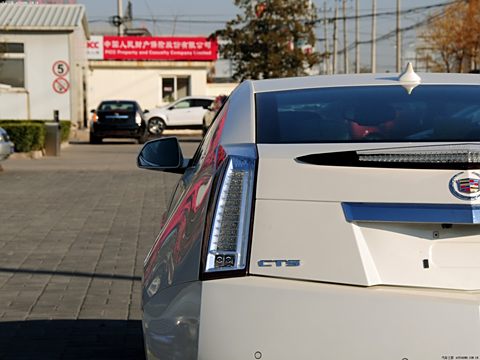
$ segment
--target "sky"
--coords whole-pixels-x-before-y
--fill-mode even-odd
[[[232,0],[132,0],[133,18],[140,19],[133,24],[137,27],[146,27],[155,36],[208,35],[224,26],[225,22],[233,18],[239,11]],[[115,28],[108,24],[108,18],[117,14],[117,0],[77,0],[77,2],[86,6],[88,20],[91,33],[114,32]],[[377,71],[395,71],[396,44],[395,35],[390,38],[377,43]],[[418,29],[404,32],[402,41],[403,63],[413,57]],[[401,27],[410,26],[423,20],[426,16],[442,9],[440,8],[420,10],[402,15],[401,22]],[[377,38],[395,29],[396,24],[395,14],[377,17]],[[405,10],[419,7],[445,3],[450,0],[401,0],[401,9]],[[327,17],[334,17],[335,0],[313,0],[319,13],[319,17],[323,17],[324,2],[327,8]],[[371,39],[371,17],[366,17],[360,21],[360,41]],[[396,0],[376,0],[378,13],[396,11]],[[360,61],[362,66],[370,67],[370,44],[360,45],[361,54]],[[360,14],[372,14],[372,0],[359,0]],[[354,40],[355,32],[354,20],[347,20],[347,44],[351,44]],[[338,21],[338,48],[343,49],[343,23]],[[347,0],[347,16],[355,14],[355,0]],[[316,32],[318,39],[324,39],[323,25],[319,22]],[[332,47],[332,41],[333,27],[331,23],[327,29],[327,37]],[[316,46],[318,50],[323,51],[324,41],[319,41]],[[337,65],[343,71],[343,58],[339,57]],[[336,0],[339,7],[339,16],[342,16],[341,8],[343,0]],[[354,54],[352,50],[349,54],[350,64],[354,58]],[[123,8],[126,8],[128,0],[122,0]]]

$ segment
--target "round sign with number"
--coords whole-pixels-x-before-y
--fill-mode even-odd
[[[69,90],[70,84],[67,79],[60,77],[54,80],[52,84],[53,89],[56,93],[63,94],[67,92]]]
[[[67,62],[62,60],[58,60],[60,61],[57,61],[53,64],[52,69],[53,73],[57,76],[62,77],[68,74],[69,70],[69,66]]]

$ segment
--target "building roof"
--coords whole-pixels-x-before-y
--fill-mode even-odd
[[[78,27],[83,27],[86,36],[89,37],[88,26],[85,13],[85,9],[83,5],[57,4],[40,4],[18,3],[2,3],[0,6],[0,31],[72,31]]]

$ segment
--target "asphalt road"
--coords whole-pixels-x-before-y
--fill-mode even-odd
[[[126,142],[112,142],[100,145],[73,144],[62,150],[61,157],[45,157],[37,160],[25,159],[10,159],[2,163],[4,171],[0,172],[0,360],[15,359],[144,359],[140,307],[140,284],[143,260],[160,227],[160,218],[179,175],[136,169],[135,158],[141,146]],[[191,157],[199,141],[189,140],[182,143],[185,155]]]

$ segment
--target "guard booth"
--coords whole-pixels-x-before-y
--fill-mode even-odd
[[[26,3],[0,3],[0,120],[52,120],[54,109],[59,111],[60,120],[68,120],[81,126],[86,115],[84,102],[86,85],[86,45],[89,35],[84,5],[56,4],[39,4],[34,2]]]
[[[93,35],[88,43],[89,70],[88,75],[88,105],[90,109],[96,108],[102,100],[128,99],[135,100],[145,109],[150,109],[167,104],[182,97],[228,94],[238,84],[222,84],[212,88],[208,82],[208,77],[218,58],[218,45],[216,40],[203,36],[107,36]],[[110,85],[115,82],[115,86]]]

